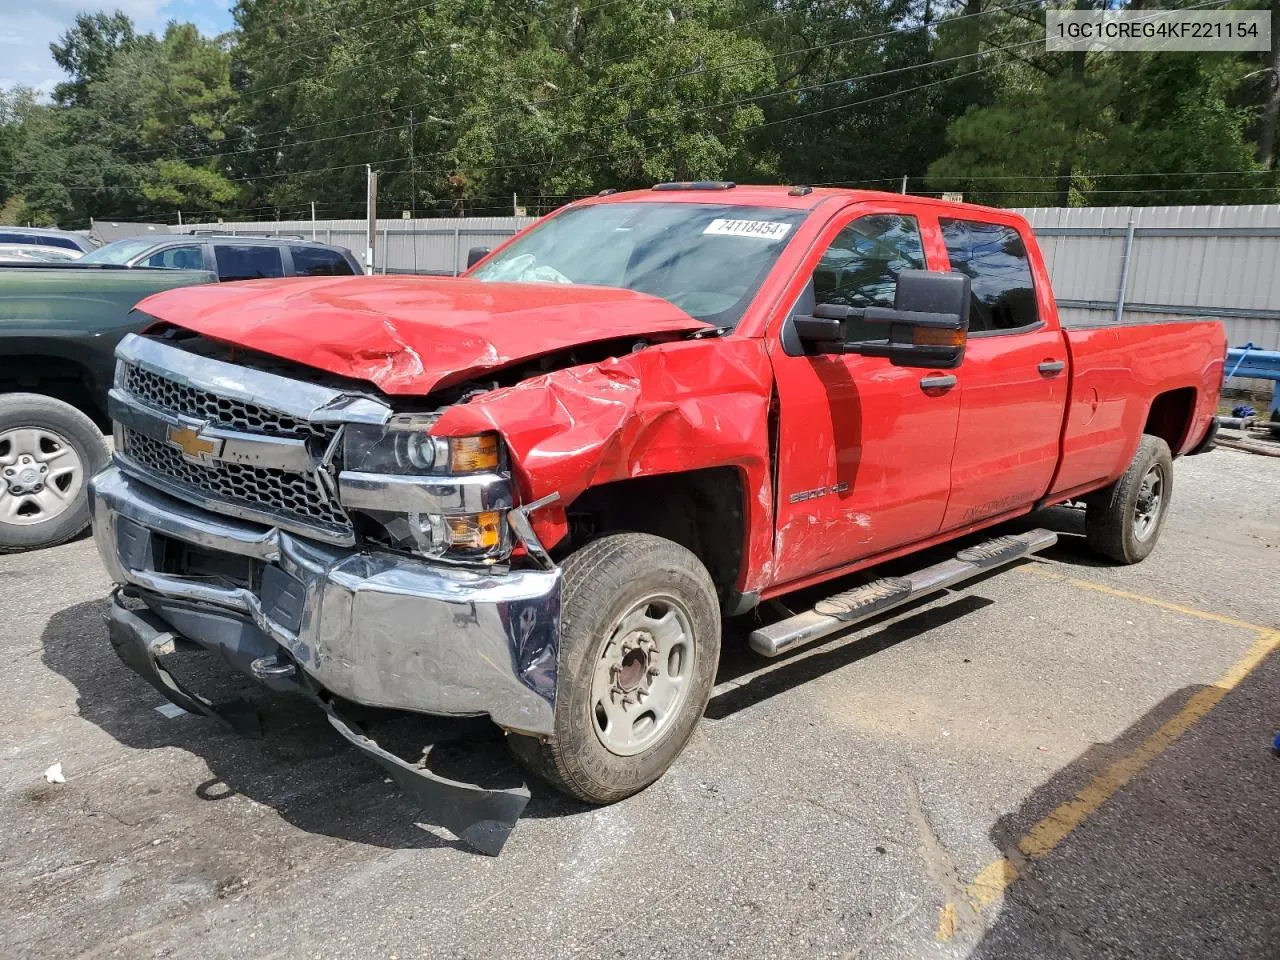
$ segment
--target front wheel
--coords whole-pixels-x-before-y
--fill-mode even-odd
[[[1169,447],[1163,439],[1144,434],[1134,457],[1124,475],[1112,485],[1092,496],[1086,503],[1086,536],[1088,544],[1095,552],[1120,564],[1133,564],[1145,559],[1153,549],[1160,535],[1172,495],[1172,459]]]
[[[39,395],[18,393],[0,396],[0,552],[37,548],[58,544],[82,532],[90,522],[86,488],[90,477],[105,465],[110,454],[99,430],[86,415],[62,401]]]
[[[558,683],[553,735],[545,740],[513,734],[508,738],[514,754],[528,770],[561,791],[588,803],[612,803],[644,789],[664,773],[687,744],[711,694],[719,657],[721,623],[717,595],[707,570],[694,554],[674,542],[646,534],[614,534],[592,542],[570,556],[564,565]]]

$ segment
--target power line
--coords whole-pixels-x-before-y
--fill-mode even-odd
[[[947,58],[799,87],[785,87],[766,93],[699,107],[683,108],[676,113],[678,117],[741,105],[781,96],[791,95],[871,80],[884,76],[894,75],[1042,43],[1039,38]],[[763,128],[836,111],[931,87],[984,72],[984,68],[895,92],[742,128],[741,131]],[[364,164],[348,164],[309,170],[291,171],[228,179],[232,183],[253,181],[355,168]],[[472,172],[484,172],[509,169],[528,169],[562,161],[549,160],[462,168]],[[642,122],[653,121],[653,117],[640,117],[595,128],[594,133]],[[574,158],[579,161],[614,156],[615,151]],[[493,149],[530,139],[524,137],[489,145]],[[452,169],[417,170],[417,173],[449,174]],[[381,165],[403,162],[405,156],[377,162]],[[175,187],[198,185],[198,181],[171,184]]]
[[[286,132],[288,130],[296,131],[373,116],[383,113],[386,110],[376,110],[363,113],[313,122],[305,125],[280,127],[270,131],[263,132],[259,131],[230,138],[227,143],[246,139],[256,136],[264,137]],[[733,27],[726,28],[726,32],[737,32],[762,23],[792,15],[793,11],[784,12]],[[396,109],[405,110],[437,104],[436,98],[430,98]],[[606,66],[633,57],[635,54],[625,54],[602,62],[599,66]]]
[[[944,59],[907,66],[856,77],[845,78],[799,88],[783,88],[767,93],[703,107],[681,109],[677,116],[717,109],[784,95],[795,94],[837,85],[846,85],[885,76],[991,54],[1039,43],[1038,39]],[[990,66],[881,95],[748,126],[743,131],[765,128],[829,113],[924,89],[985,72]],[[227,182],[248,182],[357,168],[364,164],[348,164],[297,171],[286,171],[231,179]],[[468,168],[474,172],[505,169],[528,169],[563,161],[549,160]],[[653,119],[649,116],[607,125],[593,132]],[[582,160],[613,156],[618,150],[574,159]],[[397,163],[407,158],[400,157],[379,161],[379,165]],[[502,146],[528,138],[517,139],[491,146]],[[196,185],[192,182],[173,185],[177,186]],[[1219,5],[1220,3],[1205,3],[1197,6]],[[1134,191],[1123,190],[1115,192],[1129,193]],[[449,172],[442,170],[422,172]]]
[[[821,83],[797,87],[782,87],[772,91],[743,98],[697,107],[682,108],[679,112],[679,116],[709,112],[713,110],[743,105],[777,97],[809,92],[836,86],[852,84],[874,79],[943,65],[1003,51],[1041,43],[1041,39],[1037,39],[1003,46],[942,59],[929,61],[853,77],[847,77]],[[374,133],[405,129],[407,124],[373,131],[321,138],[301,142],[306,144],[326,142]],[[652,117],[640,117],[621,121],[595,128],[594,132],[650,121]],[[533,134],[489,145],[490,150],[523,142],[538,136]],[[279,174],[265,174],[254,176],[231,179],[227,182],[246,182],[257,179],[266,179],[289,174],[288,172]],[[294,171],[298,176],[308,172],[325,172],[331,169],[348,169],[359,164],[354,164],[335,168],[322,168],[318,171]],[[448,150],[426,155],[423,159],[427,159],[447,156],[453,150]],[[415,172],[428,173],[449,173],[446,169],[428,170],[419,169]],[[178,186],[197,185],[198,181],[172,184]],[[136,169],[146,164],[126,164]],[[194,158],[186,158],[186,160],[177,160],[165,162],[186,162]],[[282,149],[289,145],[281,145],[278,149]],[[597,95],[606,91],[592,92]],[[786,56],[791,52],[777,55]],[[480,169],[498,169],[496,167]],[[869,39],[866,37],[853,39]],[[275,149],[277,148],[258,148],[262,149]],[[883,35],[871,35],[877,37]]]
[[[929,23],[925,23],[912,27],[861,35],[812,46],[784,51],[766,56],[743,58],[726,62],[708,64],[640,84],[641,87],[652,87],[709,73],[714,73],[752,63],[773,62],[784,58],[822,51],[865,41],[872,41],[905,34],[940,23],[950,24],[1040,3],[1042,0],[1019,0],[1019,2]],[[382,127],[370,130],[227,152],[213,151],[174,160],[169,162],[186,162],[286,149],[290,147],[308,145],[373,134],[394,132],[406,129],[409,125],[405,123],[391,127]],[[570,99],[601,96],[637,86],[630,83],[622,83],[601,89],[595,89],[582,93],[568,93],[525,104],[525,109],[535,111],[539,108]],[[344,68],[337,73],[343,73],[405,59],[422,51],[414,51],[407,54]],[[312,78],[301,77],[272,87],[251,90],[254,96],[260,96]],[[505,106],[492,108],[469,115],[470,121],[502,112],[509,108]],[[435,104],[436,100],[426,100],[401,109],[409,110],[428,104]],[[735,32],[753,24],[744,24],[727,32]],[[360,119],[373,113],[352,116],[345,119]],[[428,156],[443,156],[452,151],[442,151]],[[316,126],[341,120],[319,122],[310,126]],[[914,69],[930,64],[923,64],[901,69]],[[757,23],[776,18],[776,16],[751,22]],[[159,158],[153,158],[143,163],[156,162]],[[930,63],[945,63],[951,60],[943,60]],[[518,140],[505,143],[522,142]],[[607,3],[600,6],[612,5]]]
[[[1108,178],[1223,176],[1244,174],[1279,175],[1280,171],[1257,168],[1240,170],[1218,171],[1177,171],[1097,174],[1077,174],[1082,178],[1088,180]],[[1057,180],[1062,178],[1058,175],[1009,174],[1011,175],[952,175],[938,176],[931,179],[961,182],[973,181],[1038,180]],[[837,185],[833,182],[824,185]]]
[[[748,64],[774,61],[787,57],[822,51],[852,44],[900,35],[920,29],[927,29],[931,24],[926,23],[913,27],[863,35],[759,57],[752,57],[705,65],[640,84],[620,83],[613,86],[589,91],[590,96],[595,97],[624,90],[634,86],[651,87],[708,73],[718,72]],[[1043,0],[1020,0],[1014,3],[952,18],[941,22],[952,23],[1039,3]],[[581,93],[567,93],[523,105],[529,111],[568,99],[577,99],[585,95]],[[967,54],[961,56],[897,69],[902,70],[916,69],[933,64],[950,62],[979,54]],[[468,115],[471,120],[503,112],[507,107],[496,107]],[[1038,38],[1015,46],[1026,46],[1043,42]],[[270,92],[278,87],[255,90],[255,94]],[[364,67],[371,67],[387,61],[374,61]],[[307,78],[300,78],[282,85],[300,82]],[[361,69],[359,65],[344,70]],[[408,54],[390,60],[404,59]],[[1214,0],[1215,3],[1222,3],[1228,0]]]
[[[681,116],[750,103],[774,97],[811,91],[866,81],[881,77],[1002,52],[1043,43],[1041,37],[1032,40],[990,48],[982,51],[896,68],[862,76],[845,78],[796,88],[782,88],[772,92],[701,107],[681,109],[677,114]],[[982,73],[988,68],[983,68],[906,89],[850,103],[842,104],[744,127],[740,131],[761,129],[825,114],[919,90]],[[558,161],[546,161],[538,163],[493,166],[476,168],[466,167],[462,168],[476,172],[514,167],[539,166]],[[650,117],[642,117],[594,128],[595,132],[647,121]],[[1228,0],[1207,0],[1209,1],[1179,9],[1185,10],[1222,5]],[[490,150],[522,141],[526,137],[490,145]],[[448,171],[418,171],[443,173]]]
[[[1106,189],[1073,188],[1082,195],[1107,194],[1195,193],[1218,192],[1275,192],[1280,187],[1272,186],[1243,186],[1239,187],[1197,187]],[[1059,192],[1055,190],[1012,190],[994,191],[982,190],[981,195],[1013,196],[1036,195],[1057,196]],[[948,191],[916,191],[917,195],[935,195]]]
[[[799,87],[784,87],[769,92],[703,106],[681,108],[674,115],[679,117],[753,103],[782,96],[806,93],[838,86],[845,86],[875,79],[984,56],[1044,42],[1038,39],[991,48],[978,52],[851,77],[847,77]],[[739,129],[747,130],[789,122],[843,109],[854,104],[840,104],[821,110],[789,117]],[[588,132],[594,134],[620,127],[666,118],[645,116],[598,126]],[[980,70],[948,77],[910,90],[922,89],[983,72]],[[529,140],[530,135],[488,145],[491,150]],[[461,167],[472,171],[498,169],[502,167]],[[450,170],[418,170],[423,173],[446,173]],[[876,97],[856,103],[872,102],[883,97]]]
[[[929,82],[915,87],[907,88],[849,103],[844,104],[839,107],[829,109],[846,109],[908,93],[914,92],[958,79],[982,73],[993,68],[988,66],[962,74]],[[806,114],[790,118],[751,125],[742,129],[749,130],[789,122],[790,119],[803,119],[810,115]],[[518,165],[522,167],[540,166],[559,161],[544,161]],[[593,159],[611,156],[617,151],[598,154],[582,159]],[[874,182],[897,182],[896,178],[887,178],[877,181],[856,181],[861,183]],[[553,200],[571,195],[552,195]],[[484,169],[498,169],[502,167],[481,168]],[[359,207],[358,203],[352,202],[354,206]],[[828,110],[817,112],[830,112]]]
[[[847,78],[799,88],[784,89],[770,93],[700,108],[681,110],[680,115],[757,101],[768,97],[803,92],[843,84],[859,82],[879,77],[1005,51],[1041,43],[1041,38],[992,48],[978,52],[880,72],[860,77]],[[836,105],[802,114],[797,114],[740,128],[740,132],[762,129],[830,113],[929,88],[982,73],[993,67],[984,67],[975,70],[853,102]],[[492,166],[479,168],[465,168],[477,172],[514,167],[521,168],[546,165],[562,161],[550,160],[525,164]],[[1223,5],[1226,0],[1209,0],[1201,3],[1179,9],[1184,10]],[[636,121],[625,121],[597,129],[605,129],[642,121],[650,118],[640,118]],[[578,159],[592,159],[613,154],[606,153]],[[1115,192],[1132,193],[1128,190]]]

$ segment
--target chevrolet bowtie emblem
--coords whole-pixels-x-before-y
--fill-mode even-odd
[[[167,432],[167,442],[181,452],[183,457],[187,461],[207,466],[222,453],[223,440],[202,436],[201,429],[184,426],[170,425]]]

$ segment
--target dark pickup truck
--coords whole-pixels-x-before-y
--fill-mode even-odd
[[[108,451],[101,431],[108,426],[107,394],[112,384],[115,348],[125,334],[140,330],[149,320],[132,309],[143,297],[176,287],[253,279],[350,276],[361,272],[358,263],[346,248],[291,237],[252,237],[218,234],[131,237],[100,247],[76,262],[0,266],[0,552],[49,546],[73,537],[88,527],[87,479],[107,462]]]
[[[131,313],[135,304],[146,296],[176,287],[210,283],[215,279],[211,272],[179,270],[136,270],[56,264],[0,267],[0,551],[43,547],[64,541],[84,530],[88,523],[87,481],[110,456],[101,432],[107,422],[106,399],[114,371],[114,349],[124,335],[140,329],[145,321]]]

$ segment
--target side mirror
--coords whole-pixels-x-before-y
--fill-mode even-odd
[[[963,357],[969,322],[972,282],[963,274],[908,269],[898,275],[894,308],[872,307],[861,308],[827,304],[815,305],[812,316],[796,316],[794,321],[798,339],[812,352],[888,357],[894,365],[942,369],[958,367]],[[850,319],[888,325],[888,337],[883,340],[848,342],[844,322]]]
[[[492,248],[476,246],[471,248],[468,252],[466,264],[468,270],[491,252]]]

